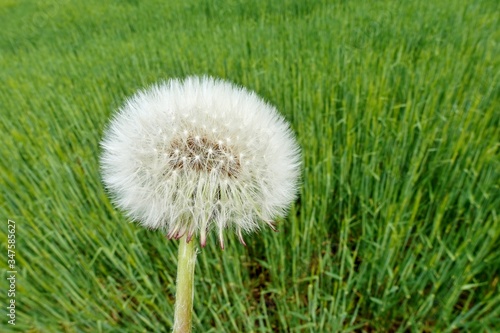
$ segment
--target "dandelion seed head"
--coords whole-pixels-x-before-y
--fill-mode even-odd
[[[300,152],[294,136],[285,120],[276,110],[253,93],[227,82],[206,77],[190,77],[184,80],[173,79],[142,91],[129,98],[112,120],[102,140],[101,168],[104,182],[114,202],[132,218],[149,229],[161,229],[171,238],[178,238],[185,234],[198,236],[203,246],[209,234],[214,229],[222,247],[224,229],[232,229],[243,243],[242,234],[256,231],[265,225],[274,226],[271,221],[285,214],[297,191],[300,163]]]

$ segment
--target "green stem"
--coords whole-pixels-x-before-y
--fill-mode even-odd
[[[178,258],[176,301],[175,306],[174,324],[173,331],[175,333],[190,333],[192,330],[192,321],[193,303],[194,289],[193,287],[196,258],[195,241],[186,242],[186,234],[180,240]]]

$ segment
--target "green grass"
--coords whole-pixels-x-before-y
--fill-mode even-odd
[[[218,250],[214,236],[197,258],[194,332],[500,332],[500,29],[498,0],[372,1],[112,1],[0,1],[0,128],[3,139],[0,147],[1,243],[7,243],[7,219],[16,220],[17,314],[16,327],[6,324],[7,249],[2,247],[1,332],[169,332],[172,324],[177,243],[131,223],[111,205],[101,184],[98,163],[100,138],[112,112],[134,91],[162,79],[205,73],[243,84],[275,104],[292,125],[302,147],[304,167],[300,196],[287,218],[279,222],[280,234],[265,230],[248,240],[244,249],[231,235],[226,251]]]

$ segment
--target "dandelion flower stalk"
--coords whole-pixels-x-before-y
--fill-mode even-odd
[[[187,242],[187,237],[186,235],[181,238],[179,245],[177,276],[177,284],[175,308],[173,333],[187,333],[191,332],[192,322],[192,315],[194,292],[194,275],[196,259],[196,249],[193,240]]]
[[[162,230],[168,239],[180,239],[174,328],[174,332],[190,332],[192,319],[193,279],[196,256],[195,247],[196,239],[204,247],[210,234],[214,233],[222,249],[226,246],[224,234],[227,230],[235,232],[241,243],[246,246],[243,236],[268,226],[275,231],[275,218],[284,215],[297,193],[300,162],[300,151],[289,125],[274,107],[265,102],[254,93],[230,83],[208,77],[190,77],[183,80],[173,79],[139,92],[129,98],[112,120],[101,143],[103,150],[101,161],[103,180],[116,205],[146,228]]]

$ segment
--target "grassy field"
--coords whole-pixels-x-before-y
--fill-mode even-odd
[[[172,326],[177,243],[131,223],[112,206],[101,184],[98,163],[101,136],[111,114],[131,93],[158,80],[204,73],[245,85],[273,103],[291,123],[303,149],[303,178],[299,197],[286,219],[279,221],[277,234],[266,230],[248,239],[246,249],[231,235],[226,251],[218,249],[214,234],[199,255],[196,280],[194,332],[499,332],[500,328],[500,4],[498,0],[372,1],[216,1],[212,0],[164,1],[26,1],[0,0],[0,126],[2,141],[0,148],[1,242],[7,245],[7,219],[16,221],[16,326],[7,324],[7,246],[1,246],[1,332],[169,332]]]

